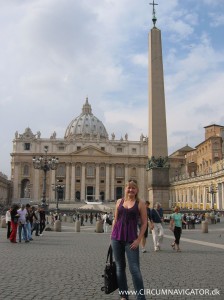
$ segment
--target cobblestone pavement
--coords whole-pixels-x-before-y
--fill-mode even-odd
[[[74,223],[62,223],[62,232],[44,232],[43,236],[38,237],[34,236],[34,240],[29,243],[23,243],[12,244],[6,238],[6,228],[0,228],[0,300],[12,300],[16,299],[37,300],[78,300],[119,299],[117,291],[107,296],[101,290],[103,283],[102,275],[105,264],[107,250],[110,242],[110,233],[94,233],[95,226],[88,225],[81,227],[81,232],[76,233]],[[209,233],[202,233],[200,224],[193,230],[184,230],[181,239],[182,252],[178,253],[173,251],[170,245],[173,239],[171,231],[165,225],[165,236],[161,252],[153,252],[152,238],[151,233],[147,240],[147,253],[140,253],[141,266],[146,292],[146,299],[182,299],[224,299],[224,270],[223,266],[224,256],[224,217],[219,224],[209,226]],[[129,271],[127,269],[129,287],[129,291],[134,291]],[[214,296],[205,295],[206,291],[214,292]],[[184,292],[192,294],[179,296],[176,294]],[[163,292],[171,293],[162,297]],[[131,295],[129,299],[136,299]]]

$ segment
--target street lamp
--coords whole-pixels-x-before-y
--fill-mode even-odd
[[[56,193],[57,191],[56,200],[56,210],[58,214],[58,212],[59,207],[58,209],[59,202],[59,195],[61,195],[63,191],[64,187],[64,185],[56,185]]]
[[[206,187],[206,190],[208,194],[211,194],[211,209],[214,210],[214,196],[217,192],[217,187],[213,184],[215,183],[210,183],[212,184],[208,187]]]
[[[58,158],[52,157],[49,158],[47,157],[48,147],[46,147],[44,148],[45,154],[43,158],[43,156],[37,157],[33,157],[33,165],[35,169],[38,169],[43,170],[44,174],[43,182],[43,186],[42,203],[42,207],[46,207],[46,184],[47,172],[51,170],[56,170],[58,166],[59,161]]]

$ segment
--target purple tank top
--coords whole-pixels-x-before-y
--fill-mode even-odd
[[[138,204],[137,200],[132,208],[128,209],[123,206],[124,200],[125,199],[122,199],[118,208],[118,214],[116,223],[114,225],[111,237],[112,239],[121,241],[130,242],[134,241],[137,237],[137,228],[139,217],[139,213]]]

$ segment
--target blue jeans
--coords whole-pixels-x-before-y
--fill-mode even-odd
[[[24,234],[24,239],[26,242],[27,238],[27,231],[25,225],[26,224],[19,224],[18,230],[19,232],[19,240],[21,243],[22,233],[22,229]]]
[[[25,228],[27,232],[27,238],[29,241],[32,237],[31,232],[31,226],[30,222],[29,222],[25,224]],[[23,230],[23,238],[25,241],[25,235]]]
[[[130,243],[114,240],[112,238],[111,243],[114,257],[116,264],[116,268],[117,278],[120,296],[124,298],[128,299],[128,290],[126,272],[126,265],[125,252],[127,257],[130,273],[131,273],[133,282],[134,288],[136,292],[136,299],[137,299],[145,300],[144,292],[144,288],[143,281],[140,269],[139,258],[139,247],[134,250],[133,251],[130,247]]]

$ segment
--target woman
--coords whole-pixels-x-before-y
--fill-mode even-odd
[[[12,243],[17,243],[16,240],[17,231],[18,223],[19,213],[18,215],[17,211],[19,207],[19,206],[15,204],[12,206],[11,213],[11,224],[12,232],[11,230],[10,238],[9,238]]]
[[[116,264],[117,280],[118,281],[119,293],[122,297],[121,299],[128,299],[128,290],[126,274],[125,270],[126,266],[125,253],[126,253],[135,291],[137,292],[137,299],[145,299],[143,281],[140,269],[139,258],[139,245],[147,227],[147,213],[144,202],[138,198],[138,190],[137,180],[131,179],[126,183],[125,190],[125,197],[116,201],[115,215],[111,237],[111,243]],[[140,217],[141,223],[141,228],[138,236],[137,232],[137,226]]]
[[[171,216],[170,223],[170,228],[174,233],[175,241],[171,244],[171,248],[172,246],[173,250],[176,250],[176,246],[177,248],[177,252],[181,252],[180,248],[179,247],[180,240],[182,229],[182,223],[184,223],[186,224],[182,215],[180,212],[180,210],[179,206],[177,206],[174,208],[174,212]]]

